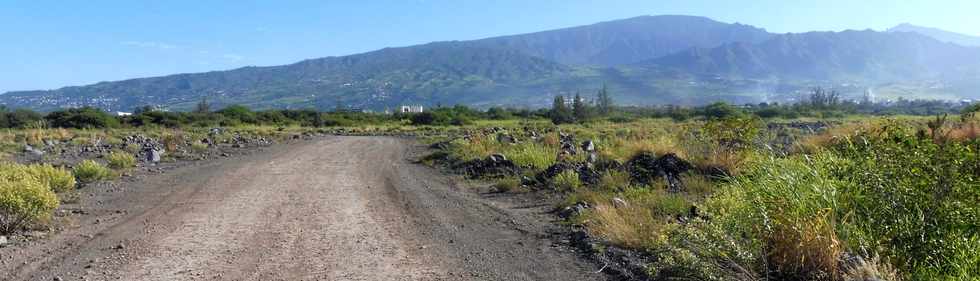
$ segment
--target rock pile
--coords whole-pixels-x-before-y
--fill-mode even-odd
[[[677,156],[676,154],[670,153],[658,157],[651,152],[642,152],[633,157],[626,165],[633,181],[642,184],[650,184],[659,178],[664,178],[667,182],[667,189],[675,192],[683,190],[683,185],[679,176],[693,168],[693,165]]]
[[[521,170],[518,166],[501,154],[494,154],[484,159],[478,159],[462,163],[462,169],[464,173],[472,178],[488,178],[519,175]]]

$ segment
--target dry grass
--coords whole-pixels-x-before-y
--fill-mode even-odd
[[[894,267],[882,260],[878,255],[870,259],[863,259],[861,260],[853,266],[845,268],[842,277],[844,281],[865,281],[869,280],[890,281],[899,281],[903,280]]]
[[[682,175],[681,180],[683,182],[686,192],[696,200],[700,201],[700,200],[708,197],[716,188],[716,183],[710,180],[706,177],[702,175],[691,173]]]
[[[956,125],[949,129],[947,135],[951,140],[958,141],[976,141],[980,136],[980,126],[977,125],[978,120],[971,118],[964,118],[963,122]]]
[[[661,233],[662,225],[657,222],[652,215],[650,210],[646,208],[632,205],[625,207],[617,208],[610,203],[605,202],[595,203],[585,224],[592,234],[618,245],[635,248],[641,248],[647,245],[650,239]]]
[[[179,130],[175,130],[169,131],[163,133],[161,140],[166,150],[170,152],[176,151],[178,146],[184,142],[184,136],[183,131]]]
[[[841,280],[842,272],[839,261],[844,251],[844,245],[838,238],[833,223],[822,215],[812,220],[803,222],[792,222],[778,223],[774,226],[774,230],[768,240],[768,260],[778,274],[788,280]]]

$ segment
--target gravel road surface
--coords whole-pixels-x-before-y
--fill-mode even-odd
[[[87,190],[78,203],[65,205],[81,215],[69,216],[65,229],[33,242],[0,248],[0,280],[605,280],[594,265],[581,259],[567,247],[555,244],[556,227],[544,213],[549,207],[495,199],[468,189],[466,183],[410,161],[421,149],[410,139],[379,137],[328,137],[314,140],[281,145],[244,156],[192,164],[163,173],[124,182],[108,190]]]

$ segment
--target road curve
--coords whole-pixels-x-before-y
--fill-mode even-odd
[[[331,137],[273,148],[246,156],[185,167],[118,186],[118,191],[92,195],[77,207],[93,215],[76,219],[73,226],[35,244],[0,249],[0,280],[211,280],[601,280],[605,277],[564,247],[554,245],[548,234],[552,229],[539,213],[542,208],[525,208],[491,200],[457,186],[457,182],[406,160],[413,148],[410,140],[380,137]]]

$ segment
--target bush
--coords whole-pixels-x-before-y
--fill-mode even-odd
[[[73,172],[78,181],[84,183],[89,183],[98,181],[107,180],[114,178],[114,174],[108,168],[97,162],[92,160],[84,160],[74,167]]]
[[[35,177],[16,171],[5,169],[0,169],[0,233],[7,234],[28,225],[48,218],[58,205],[58,199],[54,192]]]
[[[108,154],[106,158],[109,167],[115,169],[126,169],[131,168],[136,166],[137,161],[134,155],[124,152],[117,152],[115,151]]]
[[[909,272],[936,272],[954,275],[936,276],[930,273],[929,279],[971,279],[980,277],[980,252],[976,251],[980,234],[980,210],[976,203],[980,197],[980,186],[976,183],[980,174],[980,159],[976,148],[980,144],[975,140],[961,142],[948,140],[945,127],[941,122],[931,123],[932,129],[915,132],[907,126],[891,124],[847,136],[832,146],[833,152],[850,161],[843,162],[831,170],[836,178],[847,183],[842,193],[847,197],[845,202],[853,214],[848,229],[844,229],[853,247],[884,250],[883,257],[896,263],[899,268]],[[971,271],[973,275],[965,276],[953,273]]]
[[[49,164],[44,164],[42,165],[31,165],[28,170],[44,185],[48,187],[53,191],[59,193],[70,191],[74,189],[76,185],[76,181],[71,172],[63,168],[57,168]]]
[[[740,116],[744,114],[742,110],[736,107],[723,102],[718,102],[707,106],[703,110],[703,115],[710,119],[714,119],[731,118]]]
[[[109,128],[116,127],[120,124],[117,119],[105,112],[99,109],[87,107],[62,110],[49,113],[45,118],[52,127],[85,129],[98,128]]]
[[[4,108],[0,112],[0,127],[7,128],[25,128],[42,120],[42,115],[33,111],[25,109],[17,109],[8,113]]]
[[[558,190],[565,191],[573,191],[577,189],[582,186],[578,173],[571,170],[567,170],[560,173],[553,178],[552,181],[553,186]]]
[[[228,124],[243,124],[241,123],[253,124],[257,123],[256,113],[252,111],[247,107],[239,105],[231,105],[220,110],[216,112],[225,118],[224,122],[228,122]]]
[[[27,176],[35,179],[44,186],[57,193],[65,192],[74,189],[76,183],[75,179],[69,171],[62,168],[57,168],[49,164],[29,165],[24,165],[12,163],[2,163],[0,166],[0,173],[5,177],[16,177]]]

